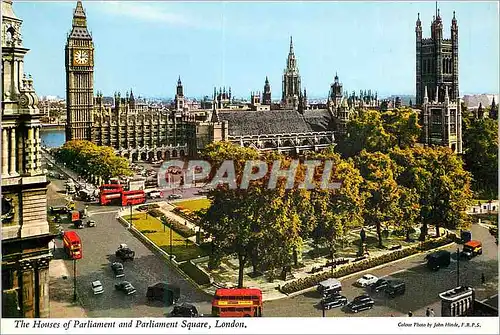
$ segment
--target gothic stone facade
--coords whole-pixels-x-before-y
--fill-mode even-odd
[[[40,140],[40,113],[37,107],[38,98],[33,88],[33,80],[25,75],[23,69],[24,56],[30,50],[23,47],[21,31],[22,22],[14,13],[11,0],[2,0],[2,86],[3,90],[2,103],[2,161],[1,165],[2,185],[2,317],[49,317],[49,280],[48,269],[51,256],[47,243],[55,237],[49,233],[46,211],[46,200],[47,184],[46,177],[42,172]]]
[[[461,106],[459,97],[458,44],[458,25],[454,12],[451,27],[451,39],[443,39],[443,25],[438,9],[431,25],[431,38],[422,38],[422,27],[419,15],[416,24],[416,101],[421,110],[420,117],[420,122],[423,127],[421,142],[427,145],[439,145],[446,146],[458,153],[462,152],[462,126]]]

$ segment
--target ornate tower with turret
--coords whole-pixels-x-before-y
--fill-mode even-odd
[[[67,109],[66,140],[91,140],[92,118],[93,111],[94,59],[94,48],[92,37],[87,28],[87,24],[86,15],[83,7],[81,1],[78,1],[73,16],[72,29],[68,36],[65,51],[66,83],[66,103]]]
[[[458,62],[458,26],[454,11],[451,26],[451,38],[446,40],[443,36],[443,26],[439,11],[436,7],[436,14],[431,25],[431,38],[422,38],[422,27],[419,15],[416,24],[416,105],[421,109],[420,120],[422,127],[422,142],[426,145],[440,145],[447,146],[458,153],[462,152],[461,106],[459,97]]]
[[[49,231],[47,219],[47,181],[42,169],[41,145],[40,134],[41,126],[37,95],[34,90],[33,79],[24,73],[24,58],[29,50],[23,46],[21,30],[22,22],[14,13],[11,0],[3,0],[1,5],[2,21],[1,39],[2,49],[2,117],[1,121],[2,141],[1,187],[2,265],[2,317],[15,317],[36,318],[49,316],[49,262],[52,256],[47,245],[54,237]]]
[[[183,111],[183,110],[185,106],[185,100],[183,91],[183,87],[180,76],[179,77],[177,83],[175,99],[175,107],[176,111]]]
[[[265,105],[271,105],[272,102],[271,97],[271,89],[267,75],[266,77],[263,94],[262,95],[262,104]]]
[[[299,97],[301,93],[301,80],[297,63],[296,58],[294,53],[292,36],[290,39],[290,47],[288,56],[287,61],[287,65],[284,71],[283,77],[282,88],[282,104],[284,108],[298,108],[298,103]]]
[[[443,38],[443,25],[438,8],[436,14],[431,25],[431,38],[423,38],[422,31],[422,26],[419,15],[416,22],[416,102],[418,107],[423,103],[424,89],[426,86],[428,90],[428,97],[431,101],[437,98],[440,102],[444,99],[445,87],[448,87],[450,100],[455,102],[459,97],[459,80],[458,57],[458,26],[454,11],[451,26],[451,38],[447,39]],[[438,97],[435,96],[436,92],[440,94]]]

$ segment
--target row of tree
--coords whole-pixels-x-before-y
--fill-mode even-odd
[[[352,229],[367,226],[376,227],[379,246],[383,246],[382,230],[389,225],[403,231],[408,239],[414,226],[421,225],[421,240],[425,239],[429,225],[454,229],[468,224],[464,211],[472,198],[469,173],[464,170],[461,159],[448,148],[430,148],[412,147],[391,149],[387,153],[362,151],[355,158],[342,158],[332,147],[319,153],[307,153],[301,159],[333,161],[331,180],[341,181],[341,189],[329,190],[320,187],[324,164],[318,167],[314,177],[315,189],[307,190],[296,187],[289,189],[285,187],[286,179],[280,179],[275,189],[267,189],[270,174],[259,180],[250,182],[248,189],[231,189],[225,184],[221,184],[207,195],[213,204],[204,212],[200,213],[203,229],[211,234],[213,241],[213,254],[210,261],[215,268],[224,256],[233,255],[239,259],[239,273],[238,286],[243,287],[243,270],[250,262],[255,270],[278,268],[297,262],[297,257],[305,239],[312,238],[319,244],[327,244],[334,254],[337,243],[342,243]],[[227,159],[233,160],[239,186],[246,161],[259,159],[267,161],[269,168],[274,160],[280,160],[283,168],[289,167],[292,159],[276,152],[262,153],[250,148],[241,147],[224,142],[209,144],[202,156],[210,161],[215,170]],[[304,181],[306,172],[303,165],[298,166],[295,187]]]
[[[58,161],[64,163],[76,172],[85,177],[96,177],[101,178],[106,181],[112,178],[133,175],[127,159],[116,155],[113,148],[106,146],[98,146],[90,141],[82,140],[73,140],[65,143],[55,154]]]

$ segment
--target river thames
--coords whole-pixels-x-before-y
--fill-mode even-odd
[[[52,148],[62,146],[65,142],[65,130],[53,130],[41,129],[40,134],[43,147],[44,146]]]

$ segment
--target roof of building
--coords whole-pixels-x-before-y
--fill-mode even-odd
[[[498,100],[498,95],[488,94],[481,94],[479,95],[466,95],[462,98],[465,104],[468,108],[478,108],[480,103],[481,103],[483,108],[485,108],[491,105],[494,96],[495,102],[498,103],[499,99]]]
[[[92,39],[92,38],[86,27],[82,27],[75,26],[72,30],[70,36],[70,38],[83,39]]]
[[[267,134],[301,133],[333,130],[333,120],[330,114],[327,110],[308,110],[302,115],[296,111],[292,110],[273,110],[269,111],[219,111],[218,116],[220,121],[228,121],[229,131],[230,136],[260,135]]]

